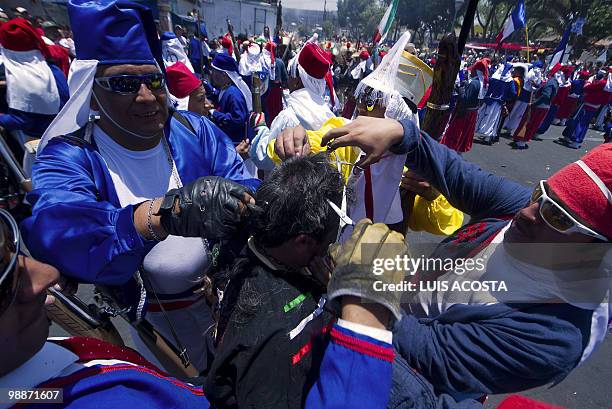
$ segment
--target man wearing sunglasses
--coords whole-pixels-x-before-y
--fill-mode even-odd
[[[612,258],[609,243],[612,236],[612,146],[604,145],[593,150],[579,161],[567,166],[530,189],[482,170],[418,130],[411,121],[359,117],[348,125],[331,130],[321,142],[331,147],[358,146],[367,154],[363,164],[375,163],[387,150],[407,154],[406,164],[443,194],[454,207],[471,216],[471,221],[440,243],[429,258],[453,260],[450,270],[418,271],[415,280],[425,283],[436,281],[449,283],[449,290],[427,286],[414,297],[406,299],[407,315],[396,325],[394,341],[398,350],[408,363],[434,384],[436,390],[462,396],[519,391],[559,381],[590,356],[605,336],[610,315],[608,304]],[[505,281],[507,292],[493,287],[478,290],[452,291],[452,283],[463,285],[468,282]],[[469,273],[456,267],[468,259],[483,260],[484,269],[473,268]],[[294,139],[294,149],[299,150],[303,137]]]
[[[0,209],[0,371],[1,409],[12,407],[20,401],[11,391],[28,392],[35,388],[52,388],[61,392],[53,402],[48,397],[36,403],[57,403],[66,408],[132,408],[136,407],[157,408],[209,408],[210,404],[201,388],[172,378],[132,349],[111,344],[93,338],[81,337],[47,339],[50,328],[44,306],[55,302],[46,290],[59,281],[59,273],[56,268],[19,254],[20,235],[16,222],[7,211]],[[391,314],[384,306],[374,303],[364,305],[353,297],[340,297],[340,322],[333,326],[320,371],[303,407],[310,409],[349,407],[357,409],[384,409],[387,405],[394,354],[391,343],[392,333],[385,328]],[[371,239],[380,228],[364,222],[352,242],[339,252],[346,260],[343,266],[350,268],[349,257],[359,242],[365,238]],[[334,287],[339,292],[351,285],[345,274],[337,277]],[[432,390],[414,373],[410,381],[413,388]],[[414,393],[418,400],[429,401],[430,393]],[[387,275],[383,280],[393,283],[394,275]],[[460,408],[479,408],[477,404]]]
[[[68,7],[75,38],[77,58],[72,67],[71,83],[72,97],[42,138],[33,172],[34,189],[29,198],[34,215],[23,223],[25,241],[34,257],[53,265],[64,274],[84,282],[122,287],[123,300],[132,320],[139,320],[147,313],[147,320],[178,347],[184,346],[197,369],[204,370],[207,364],[203,335],[212,323],[210,311],[200,287],[209,265],[210,240],[219,240],[231,236],[238,228],[252,199],[248,193],[258,187],[259,181],[251,177],[227,136],[207,119],[186,111],[169,111],[167,90],[160,45],[150,10],[138,5],[105,0],[96,2],[73,0]]]

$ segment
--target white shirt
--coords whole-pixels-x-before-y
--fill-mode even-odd
[[[147,200],[163,196],[168,190],[178,187],[172,173],[172,168],[168,160],[168,156],[162,142],[152,149],[141,151],[131,151],[118,144],[97,126],[94,126],[93,136],[101,154],[105,161],[114,184],[121,206],[141,203]],[[177,294],[195,286],[204,273],[208,263],[208,251],[201,238],[187,238],[175,236],[169,236],[165,240],[157,244],[145,257],[143,265],[155,290],[163,294]]]

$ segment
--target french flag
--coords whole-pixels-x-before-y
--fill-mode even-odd
[[[563,36],[550,61],[548,65],[550,67],[554,67],[557,63],[561,63],[566,50],[567,45],[570,35],[572,25],[571,23],[565,31]]]
[[[517,4],[507,20],[504,26],[502,31],[497,35],[496,40],[499,48],[502,42],[508,37],[515,31],[525,27],[526,23],[525,9],[525,5],[524,0],[519,0]]]

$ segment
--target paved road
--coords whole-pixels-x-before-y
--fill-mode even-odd
[[[482,168],[517,181],[527,186],[533,186],[541,179],[545,179],[565,165],[576,160],[581,156],[601,143],[603,139],[600,133],[590,130],[581,150],[573,150],[551,142],[561,136],[562,128],[552,126],[543,137],[544,141],[532,141],[529,149],[520,151],[511,149],[507,144],[510,140],[502,138],[499,143],[492,146],[475,144],[473,150],[465,155],[466,159],[479,164]],[[521,394],[569,409],[612,409],[612,339],[608,338],[601,348],[581,367],[573,371],[569,377],[553,388],[539,388]],[[413,233],[408,237],[409,241],[427,242],[440,241],[436,236],[422,233]],[[121,320],[116,320],[117,325],[128,345],[133,345],[126,326]],[[486,408],[494,408],[505,396],[492,396],[486,403]],[[91,300],[91,287],[81,286],[79,293],[84,300]],[[51,335],[65,335],[61,329],[53,325]]]

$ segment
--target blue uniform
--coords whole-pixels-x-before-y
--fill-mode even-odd
[[[26,112],[10,108],[8,108],[7,112],[0,115],[0,126],[10,131],[23,131],[26,135],[37,138],[40,138],[56,115],[52,115]],[[69,98],[69,91],[67,81],[65,75],[58,67],[53,64],[48,64],[54,77],[60,99],[60,111]]]
[[[134,285],[129,281],[156,242],[144,240],[135,229],[133,220],[134,206],[121,207],[116,191],[106,164],[95,145],[76,137],[58,137],[51,140],[38,157],[33,168],[34,189],[28,196],[28,201],[33,204],[32,215],[22,223],[23,237],[33,257],[56,267],[64,274],[86,282],[113,285]],[[195,135],[175,118],[170,118],[165,129],[165,134],[182,183],[187,184],[202,176],[222,176],[255,190],[261,181],[249,177],[242,160],[237,154],[227,136],[207,119],[189,112],[181,112],[196,131]],[[140,302],[137,298],[126,301],[132,304]],[[133,295],[136,291],[135,287],[126,291]]]
[[[249,112],[245,98],[239,89],[233,84],[223,90],[216,89],[206,82],[205,85],[207,96],[218,108],[212,115],[212,120],[224,133],[228,135],[234,144],[238,144],[245,139],[253,140],[254,136],[252,128],[248,126]]]

